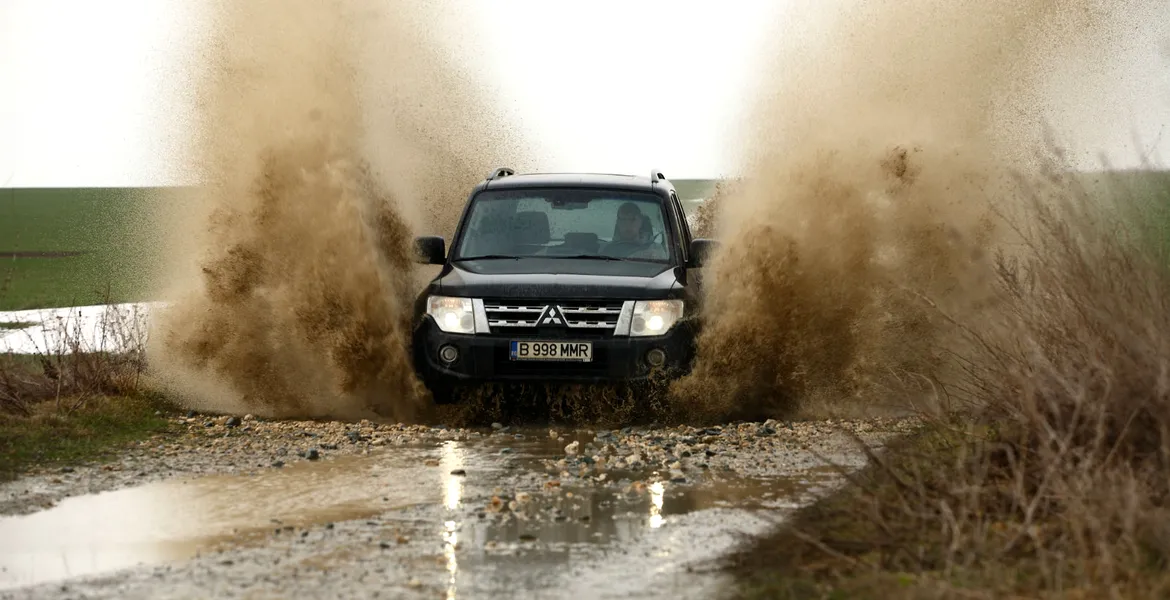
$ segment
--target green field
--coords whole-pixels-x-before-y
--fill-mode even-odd
[[[150,299],[147,286],[161,240],[149,216],[159,202],[174,201],[175,188],[55,188],[47,189],[0,189],[0,311]],[[1151,208],[1151,219],[1170,224],[1170,173],[1132,171],[1112,173],[1091,173],[1084,176],[1094,194],[1121,187],[1156,199]],[[717,180],[680,179],[672,181],[689,211],[701,200],[710,196]],[[74,252],[81,254],[61,257],[30,257],[27,253],[55,253]],[[1164,238],[1170,243],[1170,230]]]
[[[163,201],[165,190],[150,188],[49,188],[45,189],[0,189],[0,311],[71,305],[143,300],[152,251],[159,244],[149,214],[151,203]],[[61,257],[55,253],[76,253]]]
[[[40,188],[40,189],[0,189],[0,311],[118,302],[149,300],[148,281],[160,240],[150,218],[154,206],[169,199],[174,188]],[[712,180],[681,180],[674,182],[683,200],[705,197],[715,185]],[[35,256],[44,253],[80,253],[72,256]]]

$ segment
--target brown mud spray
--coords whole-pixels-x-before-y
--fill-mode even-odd
[[[494,110],[478,97],[476,83],[455,67],[450,53],[436,42],[438,15],[417,3],[325,0],[212,1],[197,87],[199,136],[190,153],[200,172],[200,187],[172,203],[163,216],[171,235],[165,297],[173,303],[156,321],[148,352],[158,373],[193,408],[253,413],[266,416],[415,418],[429,395],[413,373],[408,347],[410,308],[421,278],[408,249],[414,234],[450,235],[467,189],[498,164],[517,166],[517,142],[498,133],[506,130]]]
[[[936,383],[950,365],[951,315],[976,323],[979,312],[993,310],[993,250],[1010,250],[1013,239],[996,213],[1015,210],[1020,192],[1010,176],[1040,174],[1037,152],[1043,149],[1042,90],[1048,74],[1087,57],[1107,57],[1119,34],[1118,21],[1142,2],[1098,3],[1085,0],[993,0],[978,2],[851,1],[795,3],[776,32],[777,48],[759,87],[759,102],[749,117],[751,158],[742,175],[700,217],[704,229],[725,244],[706,279],[708,323],[693,374],[674,386],[680,410],[689,419],[780,416],[804,407],[880,402],[883,390],[903,389],[906,381]]]

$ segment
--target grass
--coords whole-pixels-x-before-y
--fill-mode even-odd
[[[150,300],[146,283],[137,279],[134,272],[118,263],[120,257],[98,254],[63,258],[38,258],[0,259],[0,275],[4,291],[0,294],[0,310],[20,310],[55,307],[99,304],[104,297],[117,303]]]
[[[740,582],[732,595],[741,598],[837,598],[1164,597],[1170,594],[1170,377],[1170,263],[1167,259],[1170,188],[1165,174],[1126,174],[1104,178],[1058,176],[1029,188],[1033,202],[1020,230],[1027,244],[1021,256],[999,258],[995,285],[1002,299],[991,314],[947,316],[960,333],[951,354],[958,376],[935,380],[940,400],[935,411],[923,412],[924,429],[891,444],[841,490],[795,513],[782,527],[742,547],[727,566]]]
[[[98,339],[91,342],[81,335],[76,324],[66,320],[59,324],[62,343],[60,348],[35,354],[0,354],[0,480],[13,478],[33,466],[55,465],[102,459],[126,443],[165,429],[166,422],[161,416],[172,409],[166,399],[152,390],[146,379],[143,331],[134,316],[108,310],[102,322],[97,324]],[[98,351],[99,348],[116,348],[111,343],[117,341],[124,345],[116,351]]]
[[[159,202],[167,201],[172,190],[159,188],[54,188],[50,189],[0,189],[0,311],[94,304],[107,297],[116,302],[149,300],[147,284],[156,264],[151,249],[159,246],[159,231],[152,225],[151,214]],[[37,257],[34,253],[62,253],[78,253],[62,257]]]
[[[67,399],[59,406],[53,402],[39,402],[28,416],[0,413],[0,481],[13,479],[31,467],[46,467],[58,465],[70,465],[102,459],[112,456],[126,444],[167,430],[167,421],[163,415],[171,408],[165,401],[155,396],[137,394],[128,396],[102,397],[74,406],[76,399]]]

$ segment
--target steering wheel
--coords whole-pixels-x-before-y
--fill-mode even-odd
[[[606,253],[612,253],[624,257],[647,248],[650,245],[636,242],[622,241],[618,242],[611,242],[605,246]]]

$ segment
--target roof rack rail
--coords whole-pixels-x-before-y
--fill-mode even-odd
[[[650,177],[652,186],[661,180],[665,182],[666,178],[662,171],[656,169],[652,169]]]
[[[501,167],[492,171],[486,178],[487,180],[491,180],[509,176],[515,174],[515,170],[511,168],[507,167]]]

